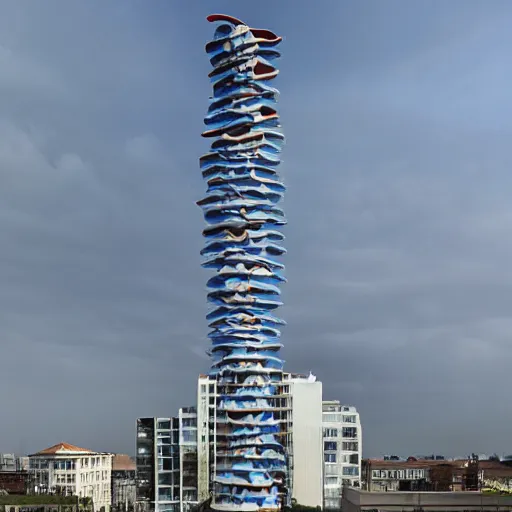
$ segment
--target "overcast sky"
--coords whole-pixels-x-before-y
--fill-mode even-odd
[[[212,1],[50,0],[40,1],[0,0],[0,435],[0,451],[33,452],[62,440],[96,450],[134,452],[136,417],[173,415],[180,405],[194,404],[197,374],[208,369],[205,284],[210,274],[200,268],[202,213],[193,203],[204,194],[197,158],[209,148],[200,135],[210,89],[204,46],[215,30],[204,18],[211,12],[225,12],[285,36],[278,84],[283,128],[287,137],[282,173],[287,186],[287,283],[281,315],[289,322],[283,336],[288,371],[313,372],[324,382],[324,397],[357,406],[362,415],[365,455],[436,453],[464,455],[470,452],[511,452],[512,314],[512,30],[512,3],[505,1],[346,1],[242,2]]]

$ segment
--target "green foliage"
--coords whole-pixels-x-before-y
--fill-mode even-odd
[[[35,505],[33,506],[42,505],[77,505],[77,496],[69,496],[47,495],[41,494],[43,495],[12,495],[0,496],[0,505],[10,505],[14,506]]]
[[[321,512],[322,508],[318,506],[319,507],[314,507],[302,505],[297,503],[296,500],[292,499],[292,507],[287,509],[288,512]],[[336,509],[329,509],[328,512],[340,512],[340,510]],[[324,512],[327,512],[327,508],[326,511]]]

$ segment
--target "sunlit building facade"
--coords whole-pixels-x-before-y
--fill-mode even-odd
[[[82,448],[63,442],[35,453],[29,456],[29,469],[34,492],[40,494],[56,494],[68,496],[75,496],[92,499],[95,512],[103,509],[108,512],[111,506],[111,474],[113,454],[98,452]]]

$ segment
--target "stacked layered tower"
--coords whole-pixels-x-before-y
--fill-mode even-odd
[[[284,237],[278,228],[285,224],[284,213],[278,206],[285,189],[277,173],[283,142],[276,105],[278,91],[268,84],[279,73],[273,63],[280,55],[276,48],[282,39],[268,30],[254,29],[231,16],[211,15],[207,20],[219,23],[213,39],[205,46],[213,68],[209,75],[213,84],[213,92],[205,119],[206,131],[201,135],[212,139],[210,152],[200,159],[201,170],[207,185],[206,197],[197,203],[202,207],[207,225],[203,232],[207,244],[202,251],[204,267],[215,270],[217,274],[208,281],[208,301],[213,306],[209,314],[212,365],[210,375],[217,380],[215,469],[212,508],[218,510],[278,510],[287,500],[287,452],[284,439],[289,409],[282,391],[283,361],[280,357],[280,326],[285,323],[272,312],[281,305],[279,285],[284,282],[282,263],[276,261],[286,250],[280,245]]]

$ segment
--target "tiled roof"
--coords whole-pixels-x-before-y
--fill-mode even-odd
[[[132,458],[128,455],[124,454],[115,454],[112,463],[112,471],[133,471],[136,469],[136,465]]]
[[[95,453],[88,449],[78,447],[74,445],[68,443],[62,442],[45,449],[38,452],[34,455],[51,455],[69,452],[70,453]]]

